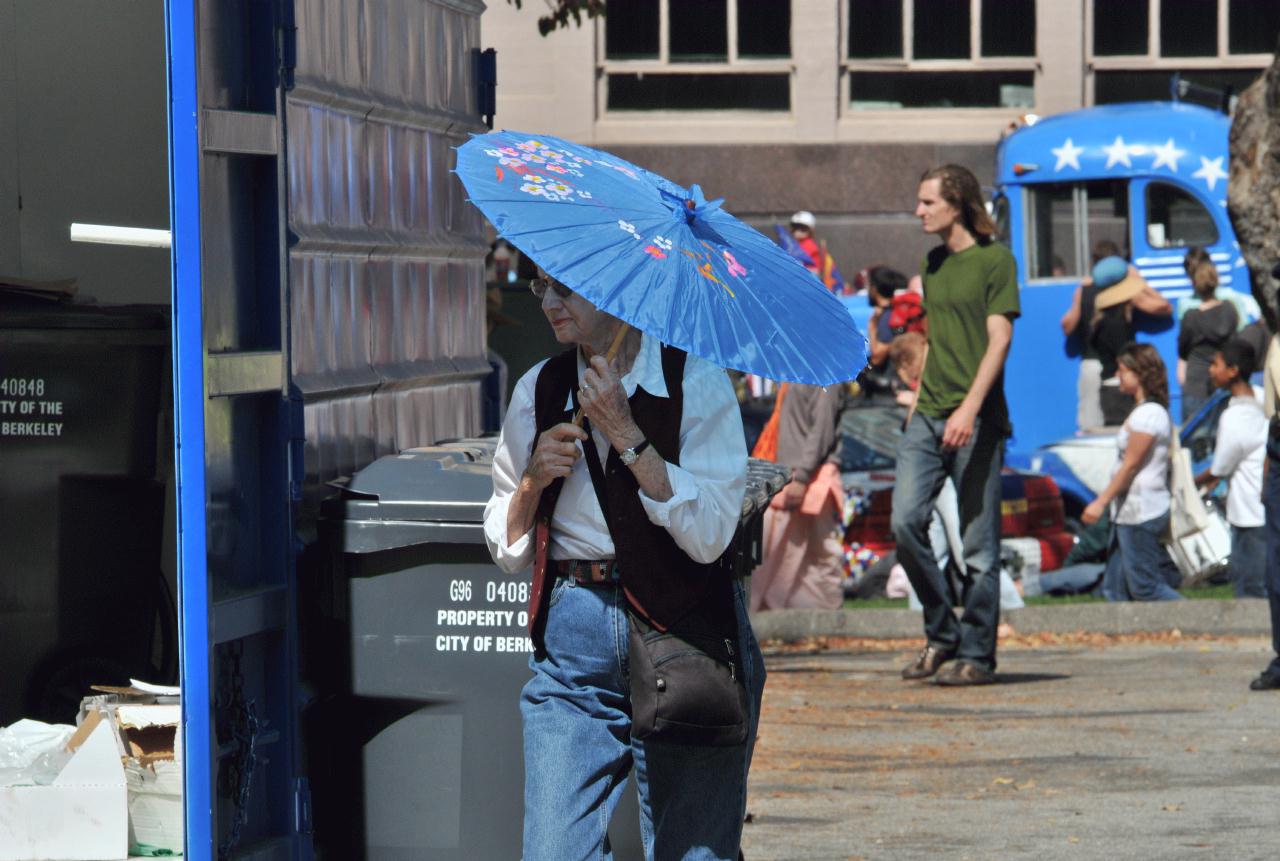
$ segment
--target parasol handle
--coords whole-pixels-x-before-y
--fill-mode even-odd
[[[611,362],[616,356],[626,335],[631,329],[630,324],[623,322],[610,345],[606,354],[606,360]],[[575,413],[572,424],[581,427],[583,419],[582,409],[578,409]]]

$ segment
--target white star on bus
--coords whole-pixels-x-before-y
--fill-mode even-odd
[[[1222,168],[1223,156],[1211,160],[1202,156],[1200,156],[1201,168],[1191,175],[1195,178],[1204,179],[1210,191],[1214,190],[1217,181],[1228,179],[1228,173]]]
[[[1064,166],[1069,166],[1080,171],[1079,155],[1084,151],[1084,147],[1074,146],[1072,138],[1067,138],[1061,147],[1051,149],[1057,160],[1054,171],[1060,171]]]
[[[1186,154],[1186,150],[1177,149],[1171,137],[1164,145],[1154,146],[1151,151],[1156,156],[1151,169],[1157,169],[1162,165],[1169,167],[1171,171],[1177,172],[1177,161]]]
[[[1128,169],[1132,167],[1130,156],[1135,155],[1142,155],[1146,153],[1146,147],[1142,145],[1127,145],[1121,136],[1117,136],[1113,144],[1101,148],[1107,153],[1106,168],[1110,168],[1116,164],[1121,164]]]

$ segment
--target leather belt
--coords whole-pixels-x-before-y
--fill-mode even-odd
[[[604,560],[551,560],[549,563],[556,576],[571,578],[581,584],[595,584],[618,580],[616,560],[612,559]]]

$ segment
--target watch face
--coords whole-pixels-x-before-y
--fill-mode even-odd
[[[637,453],[632,449],[626,449],[620,453],[620,460],[624,465],[629,466],[633,464],[638,458]]]

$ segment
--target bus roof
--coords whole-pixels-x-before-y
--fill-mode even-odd
[[[1207,199],[1225,203],[1227,185],[1229,116],[1200,106],[1177,102],[1143,102],[1100,106],[1051,116],[1009,134],[997,149],[996,185],[1152,176],[1175,178],[1200,191]]]

